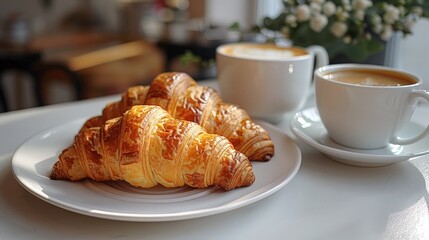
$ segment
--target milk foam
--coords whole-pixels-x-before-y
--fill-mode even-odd
[[[387,71],[383,72],[384,71],[359,70],[344,70],[342,71],[330,73],[323,76],[324,78],[336,81],[341,82],[352,84],[370,86],[399,86],[413,84],[416,82],[408,78],[400,75],[393,74]]]
[[[261,58],[265,59],[276,58],[289,58],[294,56],[294,52],[286,49],[285,50],[277,49],[259,48],[245,47],[236,47],[232,49],[232,55],[240,57],[253,58]]]
[[[401,84],[397,83],[384,83],[376,80],[371,77],[366,77],[366,78],[362,80],[363,81],[357,83],[358,85],[375,86],[401,86]]]

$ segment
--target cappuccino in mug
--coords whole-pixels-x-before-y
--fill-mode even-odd
[[[248,43],[250,44],[231,44],[221,49],[221,53],[237,57],[256,59],[276,59],[289,58],[299,56],[308,55],[307,50],[290,47],[282,47],[271,44],[254,44]]]
[[[325,49],[319,46],[313,46],[306,48],[301,48],[293,46],[288,47],[271,44],[245,43],[232,43],[225,44],[217,48],[216,63],[217,61],[217,76],[220,92],[224,101],[241,107],[248,112],[250,116],[266,120],[272,122],[277,122],[282,120],[286,113],[294,111],[300,108],[304,105],[309,91],[311,87],[312,77],[314,66],[314,59],[316,58],[316,65],[323,66],[328,64],[328,55]]]
[[[411,136],[399,136],[403,127],[411,120],[417,101],[421,99],[429,100],[429,92],[420,89],[422,82],[420,78],[409,73],[396,69],[381,66],[357,64],[337,64],[320,68],[315,71],[315,92],[317,108],[324,126],[327,130],[329,137],[338,143],[351,148],[360,149],[374,149],[386,147],[390,144],[402,145],[413,143],[429,134],[429,127],[421,133]]]
[[[399,73],[381,70],[361,69],[351,69],[347,70],[333,72],[323,75],[323,78],[330,80],[346,83],[353,84],[371,86],[399,86],[415,84],[417,82],[406,76]]]

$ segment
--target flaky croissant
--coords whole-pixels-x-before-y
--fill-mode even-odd
[[[186,185],[197,188],[204,188],[209,186],[216,185],[226,190],[230,190],[239,187],[251,185],[255,179],[251,164],[246,156],[234,149],[232,145],[225,137],[207,133],[201,126],[192,122],[174,119],[164,110],[157,106],[146,106],[138,105],[133,107],[122,116],[107,121],[99,127],[94,127],[83,129],[77,134],[73,145],[63,151],[54,166],[50,176],[51,179],[76,180],[88,178],[98,181],[123,180],[134,186],[145,188],[149,188],[160,184],[166,187],[178,187]]]
[[[102,116],[92,118],[85,123],[84,127],[96,126],[109,119],[120,116],[127,110],[136,105],[142,104],[159,106],[166,110],[175,118],[195,122],[201,125],[207,132],[225,136],[233,144],[236,149],[244,154],[251,160],[260,160],[265,161],[270,159],[274,154],[274,145],[268,133],[260,126],[252,121],[248,114],[243,109],[231,104],[224,103],[217,92],[211,88],[198,85],[188,74],[171,72],[158,75],[153,81],[150,86],[140,86],[130,87],[127,92],[123,94],[121,100],[107,105],[102,112]]]

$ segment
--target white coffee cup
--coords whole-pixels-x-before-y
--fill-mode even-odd
[[[380,66],[353,64],[340,64],[322,67],[316,70],[314,75],[315,81],[315,87],[316,103],[322,122],[326,128],[329,136],[336,142],[345,146],[358,149],[373,149],[382,148],[390,144],[396,144],[401,145],[416,142],[429,133],[429,127],[422,133],[414,137],[404,139],[397,135],[405,124],[410,121],[418,99],[425,99],[429,102],[429,92],[420,89],[422,82],[418,77],[400,70]]]
[[[283,47],[272,44],[242,43],[230,43],[218,47],[216,56],[217,68],[217,77],[221,95],[224,101],[240,106],[248,112],[250,116],[263,119],[272,122],[276,122],[282,119],[286,113],[291,112],[300,108],[304,105],[311,86],[314,69],[314,58],[316,58],[317,67],[327,65],[329,61],[327,53],[325,49],[319,46],[313,46],[305,49],[297,47]]]

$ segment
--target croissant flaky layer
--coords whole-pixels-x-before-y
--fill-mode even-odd
[[[157,106],[149,106],[137,105],[124,113],[123,117],[119,117],[108,120],[98,127],[88,127],[82,130],[77,134],[73,145],[63,151],[54,166],[50,176],[51,179],[73,180],[74,181],[88,178],[99,181],[123,180],[136,187],[149,188],[160,184],[166,187],[178,187],[186,185],[198,188],[203,188],[215,185],[227,190],[239,187],[251,185],[255,179],[251,164],[245,155],[235,150],[233,146],[225,137],[207,133],[202,127],[195,123],[173,118],[164,110]]]
[[[270,159],[274,154],[274,145],[268,133],[260,126],[252,121],[246,111],[236,106],[230,104],[224,103],[217,92],[211,88],[199,85],[188,75],[184,73],[167,72],[159,75],[154,79],[150,86],[140,86],[130,87],[127,92],[123,94],[121,100],[107,105],[102,112],[102,116],[95,117],[89,120],[84,127],[92,126],[96,126],[109,119],[120,116],[134,105],[156,105],[161,107],[170,113],[174,118],[191,121],[200,124],[207,132],[225,136],[233,144],[236,149],[244,154],[251,160],[260,160],[265,161]]]

